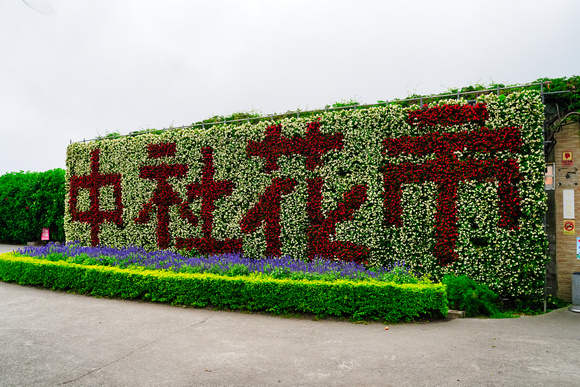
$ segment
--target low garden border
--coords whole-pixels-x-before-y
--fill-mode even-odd
[[[344,317],[359,320],[408,321],[425,316],[442,317],[448,313],[446,289],[443,284],[398,284],[368,280],[359,282],[348,280],[326,281],[310,281],[268,278],[261,275],[230,277],[207,273],[201,274],[191,274],[141,269],[123,269],[105,266],[82,265],[59,261],[55,262],[8,253],[0,255],[0,280],[25,285],[33,285],[60,290],[64,290],[104,297],[126,299],[137,299],[198,307],[210,307],[264,311],[278,314],[295,312]]]

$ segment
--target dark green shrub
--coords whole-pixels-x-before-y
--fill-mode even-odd
[[[546,302],[546,311],[549,311],[562,308],[571,304],[552,295],[547,295],[546,299],[532,299],[508,297],[502,300],[502,309],[518,315],[522,314],[529,315],[536,315],[544,313],[544,302]]]
[[[51,241],[64,241],[64,225],[65,173],[64,169],[54,169],[44,172],[14,172],[0,176],[0,242],[5,243],[26,244],[26,242],[40,240],[42,228],[49,228]]]
[[[466,315],[470,317],[481,316],[479,315],[491,316],[500,312],[497,305],[498,295],[486,286],[478,283],[464,275],[457,276],[453,275],[445,275],[441,281],[447,288],[447,294],[450,308],[465,311]]]

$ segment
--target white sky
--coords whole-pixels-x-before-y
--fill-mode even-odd
[[[230,1],[124,0],[27,0],[44,14],[51,7],[55,12],[51,17],[36,11],[21,0],[0,0],[0,175],[11,171],[42,171],[65,166],[65,152],[70,140],[76,141],[115,131],[124,134],[140,129],[187,125],[217,114],[222,115],[255,108],[265,114],[298,109],[313,109],[352,97],[362,103],[373,103],[380,99],[403,98],[412,93],[429,94],[478,83],[527,83],[541,77],[560,77],[580,74],[580,1],[576,0],[492,0],[357,1],[247,0]]]

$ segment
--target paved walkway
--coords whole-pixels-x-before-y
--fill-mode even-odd
[[[12,245],[0,244],[0,254],[13,251],[22,248],[26,247],[25,246],[19,245]]]
[[[563,309],[539,316],[500,320],[480,319],[457,319],[446,322],[415,323],[392,325],[386,331],[384,325],[375,322],[365,325],[333,320],[315,321],[304,318],[284,318],[264,315],[177,307],[143,302],[104,299],[0,282],[0,386],[311,386],[475,386],[571,386],[580,384],[580,314]]]

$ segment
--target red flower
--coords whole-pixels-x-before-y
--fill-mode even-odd
[[[424,156],[434,153],[437,157],[422,164],[403,163],[399,164],[387,164],[383,166],[384,184],[384,220],[386,225],[400,227],[402,210],[401,204],[402,184],[434,181],[438,186],[437,211],[435,215],[435,233],[436,243],[433,253],[442,265],[450,264],[458,257],[455,248],[458,239],[457,224],[457,190],[459,182],[471,180],[498,182],[499,209],[500,218],[498,226],[503,228],[516,229],[521,215],[520,202],[517,185],[521,178],[516,160],[501,161],[493,157],[497,151],[506,151],[516,153],[521,151],[522,141],[519,128],[509,127],[496,130],[484,128],[474,132],[451,133],[430,133],[416,137],[405,136],[400,138],[383,140],[384,154],[394,157],[404,154]],[[442,107],[411,112],[409,120],[419,126],[434,125],[445,119],[445,123],[478,122],[486,117],[487,112],[483,106],[454,108],[450,105],[445,107],[450,116],[441,115]],[[473,157],[475,153],[489,153],[492,157],[486,160],[478,160]],[[465,154],[460,161],[458,154]]]
[[[271,185],[266,188],[265,192],[261,195],[257,204],[252,207],[240,222],[241,229],[243,233],[248,234],[254,231],[263,224],[265,228],[264,234],[265,234],[267,246],[266,252],[266,256],[281,256],[281,245],[280,236],[282,227],[280,223],[280,208],[282,199],[282,195],[287,195],[291,193],[297,184],[296,180],[292,179],[286,179],[274,178]]]
[[[313,179],[308,179],[308,197],[307,208],[310,225],[307,232],[308,242],[309,259],[313,259],[317,257],[326,258],[336,258],[346,261],[353,261],[361,263],[367,259],[370,251],[366,246],[360,246],[350,242],[336,241],[330,242],[330,236],[336,235],[336,225],[337,223],[353,219],[353,215],[367,199],[367,187],[363,185],[358,185],[343,194],[343,200],[337,204],[337,208],[329,212],[325,218],[322,212],[322,191],[323,181],[320,177]]]
[[[312,171],[318,166],[322,165],[322,155],[332,150],[342,150],[343,146],[343,134],[338,132],[332,135],[323,135],[320,131],[321,122],[316,121],[308,124],[305,136],[303,137],[294,136],[291,138],[282,137],[281,132],[282,128],[280,124],[268,127],[265,134],[265,139],[260,143],[250,140],[247,146],[247,153],[248,157],[255,156],[260,157],[266,160],[265,167],[266,172],[269,173],[280,168],[277,163],[279,156],[300,155],[306,157],[306,168]]]
[[[148,158],[152,159],[164,157],[174,157],[176,153],[176,143],[162,143],[158,144],[148,144]]]
[[[91,225],[91,243],[94,247],[99,244],[100,224],[106,221],[122,226],[123,222],[122,217],[123,209],[121,189],[121,174],[116,174],[102,175],[100,172],[100,149],[96,149],[91,152],[91,174],[84,176],[72,176],[70,179],[69,204],[72,220],[87,223]],[[106,186],[113,186],[116,209],[108,211],[102,211],[100,208],[99,188]],[[77,211],[77,202],[79,190],[83,188],[89,190],[91,204],[89,211]]]
[[[467,123],[473,123],[483,125],[489,116],[486,105],[482,103],[474,105],[449,105],[437,106],[430,108],[421,109],[409,112],[407,122],[412,126],[416,126],[422,129],[431,126],[441,126],[446,127],[456,125],[463,125]]]
[[[181,178],[185,177],[188,170],[188,165],[182,164],[169,165],[165,163],[158,165],[150,165],[142,166],[140,170],[140,177],[144,179],[155,180],[157,184],[152,197],[148,202],[144,203],[141,211],[135,221],[137,223],[146,223],[149,219],[150,213],[154,211],[153,206],[154,204],[157,210],[157,245],[162,249],[167,249],[170,245],[171,238],[169,234],[169,211],[171,206],[181,204],[181,200],[179,196],[167,181],[170,177]],[[174,156],[176,146],[173,142],[172,144],[149,144],[149,158],[156,158],[166,156]]]
[[[218,181],[214,180],[214,175],[213,150],[209,147],[205,147],[201,149],[203,157],[204,165],[200,182],[187,185],[187,196],[190,201],[198,198],[202,198],[201,211],[203,238],[177,238],[176,247],[190,251],[194,248],[201,254],[218,254],[242,251],[242,239],[227,239],[222,241],[214,239],[212,235],[213,227],[213,214],[216,208],[215,201],[221,197],[231,195],[234,185],[232,181]],[[189,221],[190,225],[198,225],[198,219],[189,208],[187,201],[185,201],[181,204],[180,211],[180,216]]]

